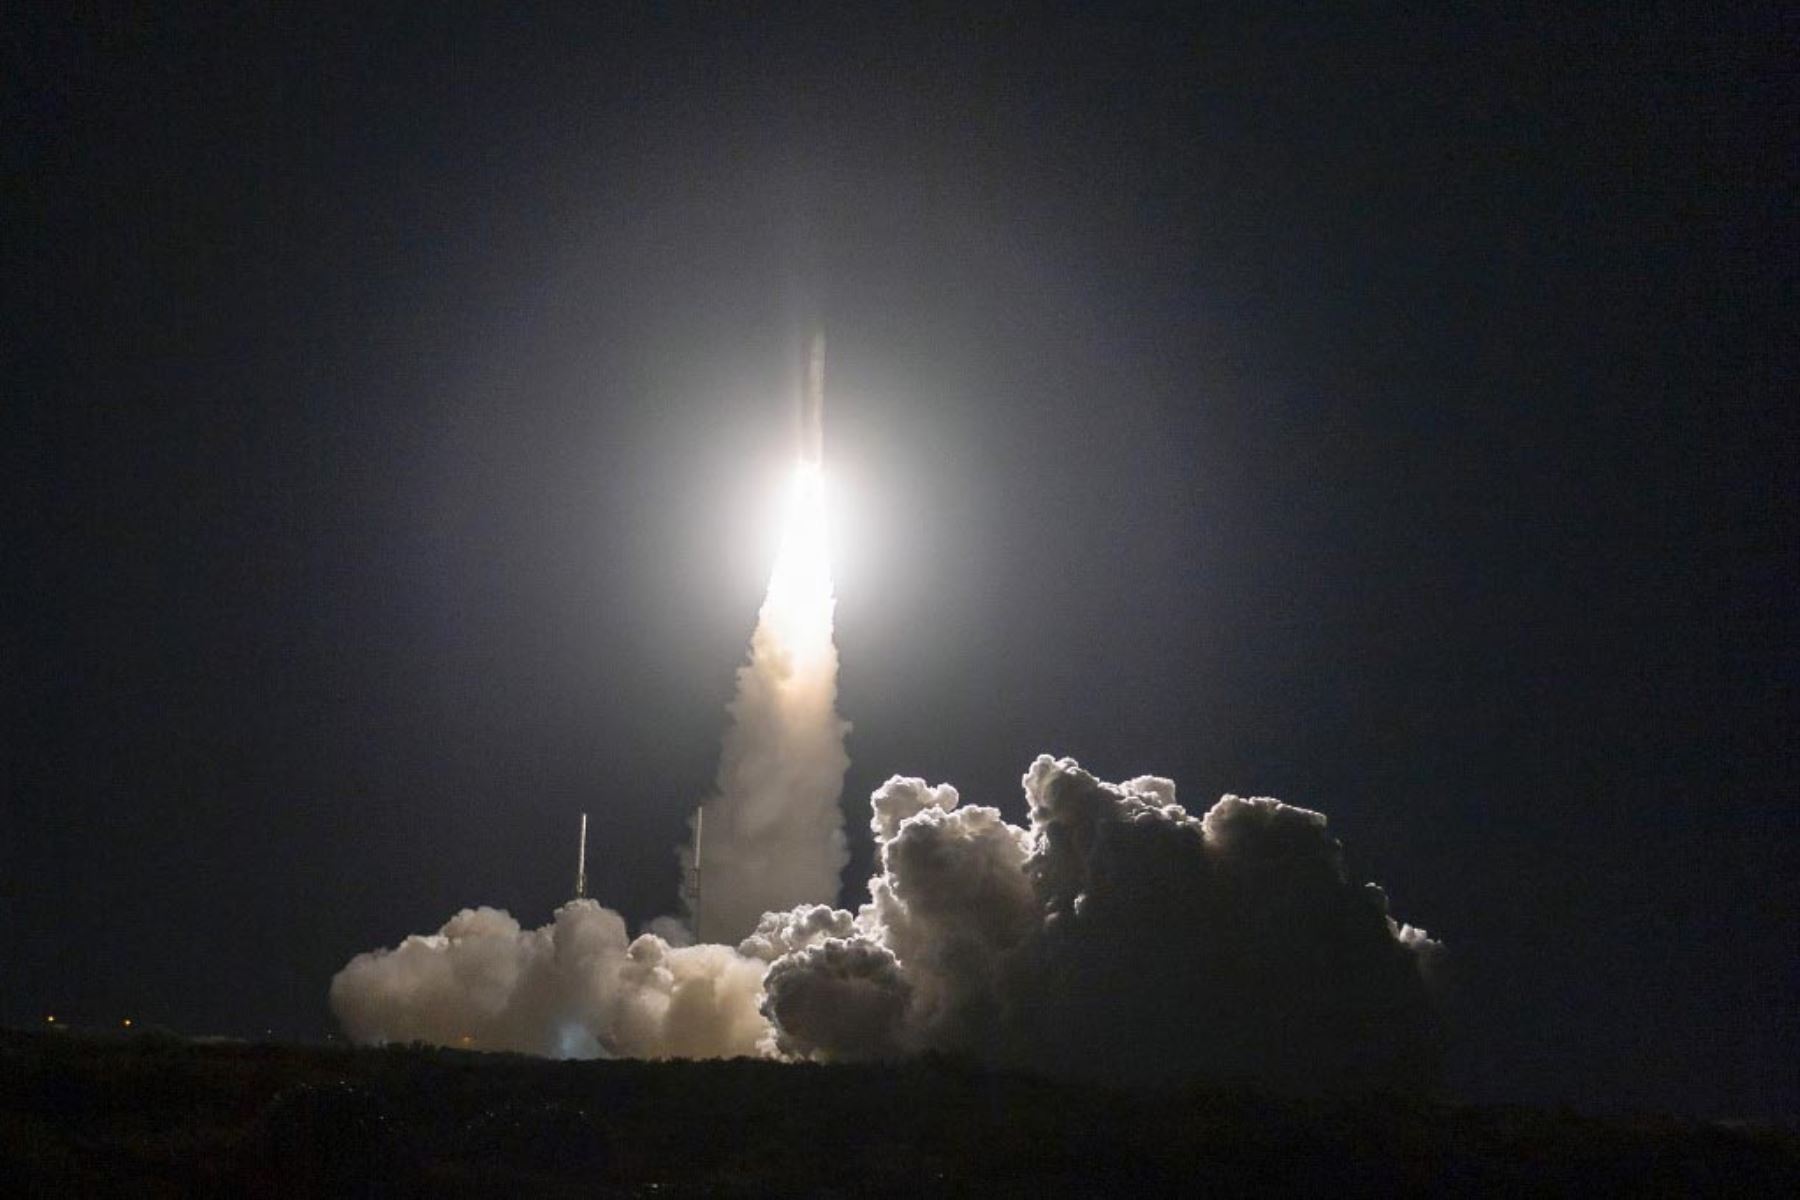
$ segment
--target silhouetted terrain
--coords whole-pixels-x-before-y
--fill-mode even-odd
[[[762,1062],[560,1062],[414,1047],[381,1050],[256,1044],[199,1044],[164,1035],[115,1037],[0,1032],[0,1192],[7,1195],[388,1194],[623,1195],[883,1194],[1416,1193],[1800,1194],[1800,1142],[1791,1131],[1739,1128],[1665,1118],[1601,1119],[1519,1108],[1477,1108],[1395,1097],[1284,1098],[1225,1088],[1128,1092],[991,1072],[936,1058],[889,1066],[793,1066]]]

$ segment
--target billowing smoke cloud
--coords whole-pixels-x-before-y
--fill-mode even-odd
[[[396,948],[358,955],[332,980],[330,1004],[347,1034],[360,1043],[423,1042],[562,1057],[728,1057],[762,1053],[770,1031],[759,1009],[764,963],[715,944],[676,948],[651,933],[630,940],[622,917],[591,900],[575,900],[558,909],[550,926],[526,931],[507,913],[486,907],[461,911],[436,934],[410,936]]]
[[[1226,796],[1198,819],[1176,804],[1174,783],[1149,776],[1110,786],[1068,761],[1043,756],[1024,777],[1031,828],[1012,828],[992,808],[961,808],[955,790],[896,777],[872,797],[880,869],[853,933],[774,960],[764,984],[764,1006],[783,1054],[825,1060],[881,1058],[924,1049],[961,1051],[1004,1063],[1133,1081],[1201,1076],[1245,1079],[1287,1088],[1424,1085],[1434,1074],[1434,1023],[1424,975],[1438,946],[1418,930],[1394,922],[1379,887],[1353,884],[1323,815],[1274,801]]]
[[[1274,801],[1226,796],[1199,818],[1176,804],[1174,783],[1151,776],[1107,785],[1067,759],[1039,757],[1023,779],[1030,826],[1010,826],[993,807],[963,806],[955,789],[896,776],[871,797],[878,861],[868,904],[855,913],[815,903],[767,913],[736,949],[715,945],[675,948],[653,934],[628,942],[621,919],[589,901],[565,905],[548,928],[527,932],[493,909],[463,912],[437,935],[410,938],[395,950],[358,956],[333,982],[332,1003],[353,1038],[483,1044],[555,1055],[759,1055],[823,1061],[885,1059],[936,1049],[1063,1074],[1136,1081],[1202,1077],[1249,1080],[1285,1088],[1424,1085],[1432,1078],[1434,1026],[1425,980],[1438,944],[1391,918],[1381,889],[1352,881],[1322,815]]]

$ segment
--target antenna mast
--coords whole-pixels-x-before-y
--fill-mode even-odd
[[[585,867],[588,816],[584,811],[580,818],[580,830],[578,856],[578,866],[575,884],[574,899],[585,899],[587,894],[587,883]]]

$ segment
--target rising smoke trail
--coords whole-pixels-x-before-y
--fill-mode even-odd
[[[713,797],[704,804],[703,889],[691,918],[704,938],[733,942],[751,932],[763,914],[810,902],[834,903],[848,856],[839,799],[849,762],[844,743],[849,726],[836,711],[837,654],[832,635],[834,597],[826,550],[826,510],[823,474],[817,461],[803,460],[796,471],[789,498],[781,548],[751,641],[748,661],[739,671]],[[691,846],[680,851],[684,870],[694,868]]]

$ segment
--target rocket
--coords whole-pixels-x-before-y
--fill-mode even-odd
[[[817,466],[822,465],[825,339],[822,329],[815,328],[811,339],[801,413],[801,462]]]

